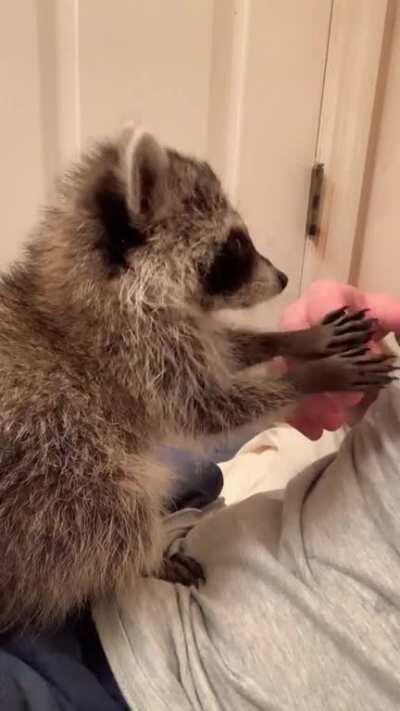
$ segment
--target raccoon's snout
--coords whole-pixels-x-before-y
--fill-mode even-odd
[[[277,270],[277,274],[278,280],[279,283],[281,288],[280,290],[281,292],[285,289],[287,285],[289,280],[287,275],[279,270]]]

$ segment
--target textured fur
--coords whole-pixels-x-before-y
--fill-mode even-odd
[[[254,250],[240,217],[229,204],[209,166],[160,147],[152,137],[127,131],[115,140],[99,145],[65,176],[22,261],[3,277],[0,288],[0,630],[26,626],[40,628],[61,622],[67,614],[121,586],[133,576],[160,572],[162,556],[161,519],[172,475],[152,456],[153,447],[174,434],[192,438],[222,434],[258,419],[273,416],[297,397],[294,384],[239,369],[270,356],[270,347],[253,334],[236,334],[213,325],[209,312],[221,306],[245,306],[277,293],[284,285],[284,277]],[[244,252],[247,260],[245,281],[237,269],[234,282],[217,289],[221,264],[214,264],[233,229],[228,255],[231,263]],[[214,265],[212,294],[205,289]]]

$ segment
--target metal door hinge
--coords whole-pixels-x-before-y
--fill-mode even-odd
[[[322,196],[322,191],[324,176],[324,165],[321,163],[315,163],[312,169],[307,212],[306,229],[306,235],[313,238],[318,236],[320,228],[320,219]]]

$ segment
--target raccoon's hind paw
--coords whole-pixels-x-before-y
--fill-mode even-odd
[[[206,580],[202,567],[194,558],[182,553],[176,553],[165,557],[160,575],[159,577],[164,580],[175,583],[179,583],[186,586],[194,585],[198,589],[200,581],[205,582]]]

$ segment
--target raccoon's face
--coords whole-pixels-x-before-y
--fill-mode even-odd
[[[287,277],[256,251],[243,221],[229,203],[216,176],[208,165],[161,147],[151,135],[128,129],[117,142],[100,147],[98,153],[84,162],[74,186],[86,216],[80,221],[91,225],[85,255],[80,258],[83,265],[94,264],[89,281],[102,283],[103,294],[121,293],[121,285],[132,295],[135,288],[142,294],[152,291],[151,302],[174,292],[178,302],[192,304],[205,310],[248,307],[277,295],[286,287]],[[79,239],[82,244],[84,230],[80,229]]]
[[[215,249],[211,258],[201,273],[202,299],[203,306],[210,309],[227,308],[241,308],[248,307],[269,299],[283,291],[288,282],[287,276],[273,266],[269,260],[258,253],[253,244],[246,228],[239,219],[234,219]]]

